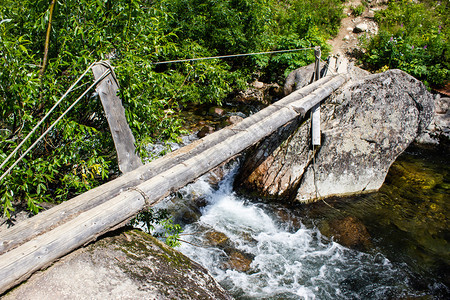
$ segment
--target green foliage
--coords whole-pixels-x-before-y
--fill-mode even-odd
[[[342,11],[342,0],[329,0],[325,1],[317,0],[293,0],[295,1],[278,2],[274,16],[275,23],[279,25],[273,27],[267,45],[272,48],[275,44],[276,49],[289,49],[302,48],[314,46],[321,46],[323,56],[327,56],[330,50],[327,40],[338,32],[341,20],[343,16]],[[313,51],[292,52],[263,58],[256,57],[257,65],[261,67],[264,74],[263,79],[270,81],[275,81],[282,82],[289,72],[297,68],[308,64],[314,61],[314,56]]]
[[[264,0],[242,0],[222,1],[208,0],[204,1],[192,0],[176,0],[168,1],[160,0],[159,3],[165,3],[165,9],[175,16],[169,20],[170,26],[177,29],[176,34],[183,40],[192,41],[208,49],[213,49],[212,55],[222,55],[309,47],[318,45],[322,47],[325,56],[329,49],[326,41],[333,35],[337,33],[342,15],[342,0],[296,0],[286,1]],[[262,55],[226,60],[233,72],[240,70],[239,78],[250,73],[259,73],[263,81],[283,81],[286,74],[294,69],[312,62],[314,58],[311,51],[305,53],[299,52],[274,55]],[[191,51],[192,56],[202,56]]]
[[[364,12],[366,8],[364,4],[361,4],[355,7],[351,7],[352,13],[355,16],[361,16]]]
[[[312,51],[259,56],[222,60],[212,60],[187,63],[154,65],[154,62],[196,57],[297,48],[321,45],[325,56],[327,51],[326,40],[337,30],[341,16],[341,0],[232,0],[226,1],[170,0],[65,0],[57,2],[52,17],[48,55],[48,64],[42,74],[46,34],[50,18],[50,0],[27,0],[21,1],[3,0],[0,9],[0,160],[4,160],[86,68],[95,61],[110,58],[120,84],[120,96],[141,157],[146,156],[145,146],[156,141],[176,141],[183,131],[183,124],[177,116],[179,111],[191,103],[219,103],[234,90],[243,88],[258,73],[264,81],[281,80],[291,70],[314,61]],[[0,204],[4,215],[9,216],[14,207],[21,205],[36,213],[42,202],[60,202],[101,184],[118,173],[117,160],[109,128],[98,97],[91,93],[83,99],[12,171],[0,184]],[[33,141],[66,109],[91,82],[89,74],[33,136]],[[31,145],[31,141],[26,143],[15,158]]]
[[[176,247],[180,245],[179,236],[182,231],[182,227],[178,224],[174,224],[169,212],[167,210],[163,209],[155,211],[151,208],[149,208],[137,214],[136,218],[131,220],[131,226],[137,226],[135,225],[145,226],[146,232],[158,238],[164,239],[166,244],[172,247]]]
[[[381,32],[363,45],[366,51],[362,61],[373,70],[391,68],[398,68],[433,86],[441,86],[450,80],[450,33],[448,19],[449,2],[429,3],[431,7],[425,3],[418,3],[406,1],[391,1],[387,10],[378,12],[375,17],[381,25]]]

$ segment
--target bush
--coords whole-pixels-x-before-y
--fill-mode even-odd
[[[355,16],[361,16],[364,12],[366,7],[362,4],[361,4],[356,7],[351,7],[352,13]]]
[[[172,247],[176,247],[181,245],[180,238],[180,234],[183,230],[179,224],[174,224],[171,216],[169,212],[165,209],[156,210],[149,208],[144,210],[137,214],[137,216],[130,221],[130,225],[136,227],[143,227],[144,231],[149,234],[153,235],[155,237],[163,239],[168,246]]]
[[[63,1],[41,0],[3,1],[0,10],[0,149],[0,162],[4,159],[30,131],[83,71],[93,62],[107,58],[111,60],[121,87],[120,96],[126,111],[126,118],[136,139],[137,148],[141,156],[146,156],[145,146],[156,141],[176,141],[183,130],[183,125],[177,114],[188,103],[219,103],[233,90],[243,88],[256,72],[266,80],[282,80],[288,71],[314,61],[312,52],[287,53],[282,55],[258,56],[235,59],[201,61],[189,63],[154,65],[154,62],[187,58],[322,45],[326,56],[326,40],[337,30],[341,17],[340,10],[341,0],[307,0],[265,1],[231,0],[227,1],[169,0],[142,1],[134,0],[69,0]],[[118,173],[117,161],[109,128],[99,99],[92,93],[79,102],[35,149],[2,180],[0,187],[0,205],[3,209],[3,214],[9,217],[15,206],[24,206],[35,213],[39,211],[41,202],[60,202],[101,184]],[[43,125],[46,129],[92,81],[87,75],[75,92],[69,96]],[[32,144],[27,142],[16,157]],[[48,48],[46,33],[49,28]]]
[[[450,45],[449,41],[450,33],[448,26],[448,14],[449,2],[435,3],[431,7],[423,3],[417,3],[409,1],[391,1],[387,10],[378,12],[375,17],[381,25],[380,33],[362,45],[366,51],[363,60],[367,67],[373,70],[384,68],[398,68],[416,77],[431,86],[442,86],[450,80]]]

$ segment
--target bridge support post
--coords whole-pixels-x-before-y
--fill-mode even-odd
[[[117,153],[119,169],[124,173],[129,172],[143,165],[140,157],[136,154],[135,141],[134,137],[125,117],[125,110],[120,99],[117,94],[119,86],[112,68],[108,61],[104,61],[93,65],[92,70],[96,80],[106,69],[110,68],[112,73],[97,86],[96,90],[98,93],[103,106],[113,139]]]
[[[321,142],[320,121],[320,103],[318,103],[312,108],[311,113],[312,143],[313,147],[316,146],[320,146]],[[314,51],[315,57],[315,69],[314,80],[316,81],[320,79],[320,63],[321,51],[320,46],[317,46]]]

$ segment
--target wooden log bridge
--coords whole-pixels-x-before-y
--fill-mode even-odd
[[[125,174],[120,177],[39,214],[0,233],[0,295],[25,280],[34,272],[48,266],[62,256],[94,240],[99,236],[120,226],[132,218],[145,207],[154,205],[173,192],[179,189],[263,139],[290,121],[302,117],[314,106],[319,103],[347,81],[347,73],[325,77],[293,93],[238,123],[227,127],[193,143]]]

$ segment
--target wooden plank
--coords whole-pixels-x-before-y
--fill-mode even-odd
[[[340,62],[340,64],[337,70],[337,73],[340,74],[345,74],[349,71],[347,70],[348,68],[348,63],[349,63],[347,59],[346,58],[342,58]]]
[[[108,230],[132,217],[146,205],[153,205],[174,191],[186,185],[205,173],[258,142],[288,122],[299,117],[299,113],[306,109],[312,102],[319,102],[336,89],[336,83],[331,80],[323,87],[318,89],[313,98],[297,100],[293,103],[282,106],[276,111],[260,121],[240,131],[202,152],[162,172],[132,189],[125,190],[115,197],[89,210],[79,214],[63,224],[11,250],[0,256],[0,277],[2,281],[0,285],[0,293],[2,293],[30,276],[33,272],[49,265],[56,259],[87,243]],[[329,84],[333,88],[328,88]]]
[[[330,56],[328,62],[328,66],[325,72],[324,77],[331,76],[333,76],[337,74],[337,70],[336,65],[337,60],[335,56]]]
[[[115,197],[121,192],[137,185],[186,160],[195,155],[199,154],[223,140],[248,127],[262,120],[277,111],[283,106],[301,99],[322,85],[330,81],[332,78],[324,78],[296,91],[281,99],[273,105],[262,110],[245,119],[241,122],[223,129],[194,142],[187,146],[170,153],[165,156],[125,174],[118,178],[74,198],[39,214],[27,220],[23,221],[4,231],[0,232],[0,254],[4,253],[28,241],[34,237],[46,232],[59,225],[73,218],[79,214],[103,203],[109,199]]]
[[[97,86],[96,90],[101,100],[114,142],[117,154],[119,169],[124,173],[129,172],[143,165],[141,160],[136,153],[135,140],[130,128],[126,120],[125,114],[125,110],[118,95],[119,86],[112,68],[107,61],[106,61],[95,64],[92,68],[95,79],[99,78],[109,67],[112,73],[107,77]]]
[[[321,76],[320,75],[320,66],[321,50],[319,45],[317,48],[316,46],[314,50],[315,60],[315,66],[314,81],[318,81],[319,80]]]
[[[312,145],[315,146],[320,146],[321,142],[320,115],[320,103],[314,106],[311,111],[311,121],[312,125],[311,129],[312,133]]]
[[[311,112],[311,121],[312,125],[311,127],[312,143],[315,147],[315,145],[320,145],[320,102],[319,102],[312,107]],[[315,81],[318,81],[320,78],[320,60],[321,54],[320,47],[315,48]],[[326,72],[330,71],[328,66],[327,70]]]

